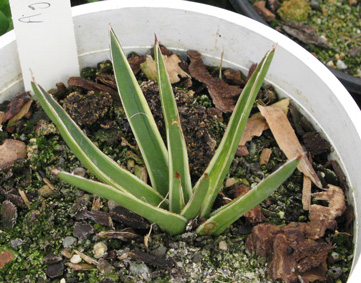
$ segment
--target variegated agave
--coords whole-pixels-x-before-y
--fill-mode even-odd
[[[151,185],[144,182],[120,166],[97,148],[63,109],[41,86],[33,81],[32,86],[36,97],[49,117],[54,122],[63,138],[73,152],[86,168],[98,178],[99,182],[58,170],[52,170],[61,179],[83,190],[114,201],[137,214],[160,226],[164,230],[172,234],[178,234],[184,232],[188,222],[197,217],[205,220],[195,231],[199,234],[220,234],[241,216],[268,197],[272,193],[291,175],[298,163],[298,158],[288,162],[261,182],[247,194],[212,212],[212,206],[221,188],[235,154],[254,101],[271,63],[275,51],[274,48],[266,54],[253,73],[238,100],[220,144],[204,173],[192,188],[191,184],[186,145],[183,135],[176,103],[158,42],[155,43],[154,50],[159,91],[166,128],[166,144],[162,139],[153,117],[114,31],[110,29],[110,46],[115,76],[121,101],[144,160],[150,179]]]

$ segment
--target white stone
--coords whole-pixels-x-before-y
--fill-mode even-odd
[[[107,250],[107,246],[102,242],[98,242],[100,243],[96,243],[93,248],[93,251],[95,258],[99,259],[100,258],[104,256]]]
[[[347,69],[348,68],[346,64],[341,60],[339,60],[341,59],[337,60],[336,65],[338,69]]]
[[[220,241],[219,244],[219,249],[225,251],[228,249],[227,244],[225,241]]]
[[[76,264],[80,263],[82,261],[82,257],[81,259],[80,255],[76,254],[72,256],[70,260],[71,263]]]

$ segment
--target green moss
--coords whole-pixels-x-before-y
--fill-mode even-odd
[[[281,6],[277,11],[282,20],[287,21],[306,21],[311,10],[311,8],[310,3],[306,0],[290,0],[288,1],[284,1]]]

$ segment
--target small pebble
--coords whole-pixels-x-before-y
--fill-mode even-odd
[[[84,168],[80,167],[75,168],[73,170],[73,174],[84,177],[86,172]]]
[[[220,241],[219,244],[219,249],[225,251],[228,249],[227,244],[225,241]]]
[[[77,264],[81,262],[82,261],[82,257],[81,259],[80,255],[76,254],[72,256],[70,260],[71,263]]]
[[[129,268],[130,272],[136,275],[144,274],[148,274],[150,272],[149,269],[146,264],[142,263],[139,264],[134,262],[130,262],[129,264]]]
[[[339,60],[341,59],[337,60],[336,65],[338,69],[343,69],[341,70],[346,69],[348,68],[346,64],[341,60]]]
[[[64,248],[68,248],[75,244],[76,244],[77,240],[75,237],[71,236],[68,236],[64,238],[63,241],[63,246]]]
[[[93,248],[93,251],[95,258],[99,259],[100,258],[104,256],[107,250],[107,246],[102,242],[98,242],[100,243],[96,243]]]
[[[21,244],[22,246],[23,241],[21,239],[17,238],[13,240],[11,240],[11,246],[14,250],[18,250],[17,249]]]
[[[86,224],[80,223],[79,222],[75,224],[73,234],[76,237],[81,240],[87,239],[88,236],[94,233],[94,229],[90,224]]]
[[[329,61],[325,64],[330,67],[334,67],[334,64],[332,60]]]
[[[61,262],[53,263],[54,264],[49,264],[47,267],[46,273],[50,278],[54,278],[58,277],[62,275],[64,270],[64,265],[62,261]]]
[[[50,196],[52,195],[54,191],[47,185],[42,186],[38,191],[38,194],[43,197],[45,197],[45,198]]]

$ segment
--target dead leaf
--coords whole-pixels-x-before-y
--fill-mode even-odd
[[[10,120],[16,115],[20,112],[24,105],[31,101],[31,97],[29,93],[27,92],[23,92],[25,93],[20,93],[15,96],[15,98],[13,98],[7,107],[3,118],[3,122],[9,121]],[[25,112],[24,115],[26,114]]]
[[[217,108],[223,112],[232,112],[235,106],[236,101],[242,90],[239,86],[235,86],[229,85],[224,81],[217,77],[213,77],[209,72],[203,62],[201,55],[198,51],[191,50],[187,52],[188,57],[190,58],[189,71],[192,77],[197,80],[205,84],[211,97],[214,104]]]
[[[16,160],[21,158],[24,159],[27,157],[26,150],[26,145],[24,142],[16,140],[10,139],[6,139],[0,147],[0,169],[5,168],[3,167],[11,166]]]
[[[297,168],[301,172],[310,177],[312,181],[317,187],[322,188],[322,184],[317,175],[310,162],[304,153],[304,151],[287,117],[284,113],[282,109],[277,107],[264,107],[259,105],[258,107],[261,113],[265,118],[278,145],[285,154],[289,160],[297,157],[303,155]]]
[[[189,78],[190,80],[190,75],[183,70],[179,65],[181,61],[177,55],[173,54],[170,56],[164,56],[163,54],[163,59],[166,66],[166,70],[167,70],[170,81],[173,84],[179,82],[181,78]],[[156,81],[157,79],[157,75],[155,63],[154,59],[149,55],[146,58],[145,62],[139,65],[141,69],[150,81],[151,80]]]
[[[22,106],[19,112],[10,119],[7,126],[10,127],[14,125],[17,121],[21,119],[28,113],[32,103],[32,100],[30,100]]]
[[[262,118],[256,118],[250,117],[247,122],[243,133],[239,144],[241,146],[246,144],[246,142],[252,140],[252,138],[256,136],[260,136],[263,132],[265,130],[269,128],[269,127],[265,119],[261,117]]]
[[[128,57],[128,61],[132,70],[135,75],[141,70],[140,65],[146,60],[146,56],[139,56],[133,53],[129,59]]]
[[[266,1],[259,1],[253,4],[253,6],[254,8],[257,12],[265,21],[270,22],[274,20],[275,18],[275,14],[273,14],[270,10],[266,8]]]
[[[305,210],[309,210],[311,203],[311,192],[312,182],[310,178],[305,175],[303,177],[303,182],[302,199],[303,209]]]
[[[260,156],[260,165],[263,165],[268,164],[270,157],[272,153],[272,150],[268,148],[263,148],[261,153]]]
[[[246,83],[247,78],[243,75],[241,71],[229,68],[225,70],[224,70],[223,74],[226,80],[231,82],[231,84],[240,85],[245,85]]]
[[[246,144],[246,142],[251,141],[253,137],[258,136],[260,136],[263,132],[265,130],[269,129],[269,128],[268,124],[265,119],[260,112],[254,114],[249,118],[247,122],[243,133],[238,148],[240,152],[245,153],[244,149],[240,148]],[[280,107],[287,116],[290,101],[289,97],[288,99],[283,99],[278,102],[271,105],[269,106],[272,107]]]

